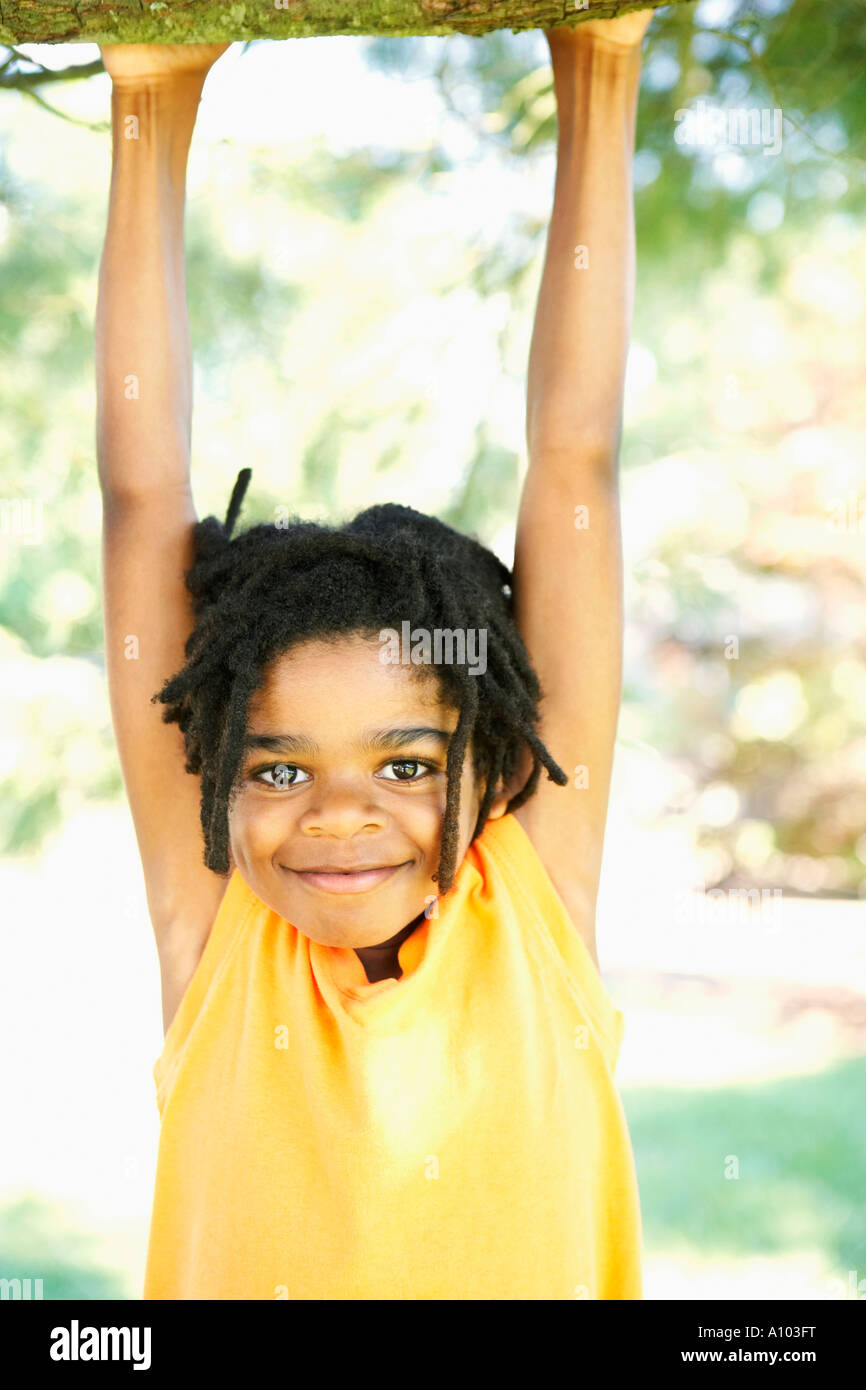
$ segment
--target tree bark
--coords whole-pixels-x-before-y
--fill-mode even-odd
[[[261,38],[278,39],[327,35],[446,35],[460,33],[477,36],[503,27],[514,31],[575,25],[588,18],[605,18],[643,8],[656,8],[672,0],[584,0],[581,8],[572,0],[439,0],[247,0],[237,3],[227,0],[85,0],[0,0],[0,43],[42,42],[141,43],[239,41]]]

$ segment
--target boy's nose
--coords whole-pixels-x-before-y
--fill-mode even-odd
[[[361,833],[381,832],[387,827],[388,818],[383,809],[367,796],[347,788],[334,788],[330,791],[321,789],[313,805],[307,807],[300,819],[300,828],[303,834],[311,836],[327,835],[345,839]]]

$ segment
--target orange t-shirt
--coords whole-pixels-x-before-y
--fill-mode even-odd
[[[529,838],[513,813],[488,822],[461,862],[454,885],[398,950],[403,977],[369,984],[355,950],[318,944],[266,906],[234,871],[201,959],[169,1029],[154,1071],[161,1127],[144,1292],[145,1299],[641,1299],[641,1218],[632,1148],[614,1073],[625,1024]]]

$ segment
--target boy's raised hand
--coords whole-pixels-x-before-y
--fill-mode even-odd
[[[143,81],[160,80],[186,74],[198,73],[203,76],[231,44],[227,42],[206,44],[133,44],[99,45],[105,68],[114,83],[126,84]]]
[[[567,43],[591,36],[597,41],[613,49],[627,50],[639,47],[654,13],[654,9],[646,8],[612,18],[587,20],[570,28],[564,26],[544,31],[549,43]]]

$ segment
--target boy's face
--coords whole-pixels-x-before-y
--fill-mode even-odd
[[[421,681],[418,667],[382,663],[377,640],[351,635],[330,641],[305,641],[272,663],[263,686],[250,702],[246,747],[228,820],[232,862],[259,898],[308,937],[327,946],[361,948],[387,941],[426,909],[439,888],[431,877],[437,869],[445,810],[447,738],[456,728],[459,711],[445,704],[433,673]],[[473,777],[470,744],[464,759],[459,813],[458,866],[470,844],[482,797]],[[386,866],[386,871],[351,877],[335,872],[355,866]],[[488,817],[503,816],[509,795],[499,791]],[[315,869],[332,870],[331,876],[313,876]]]

